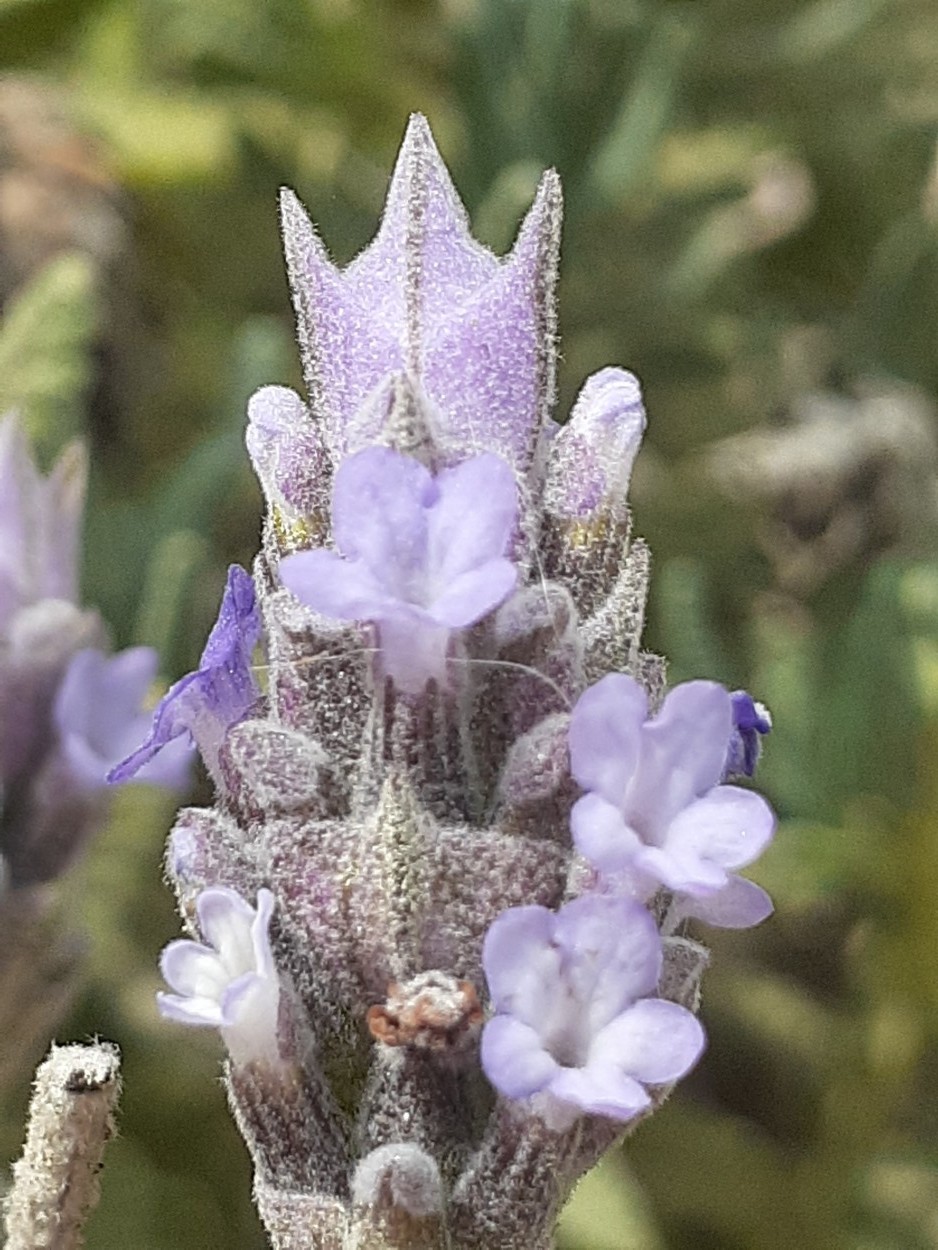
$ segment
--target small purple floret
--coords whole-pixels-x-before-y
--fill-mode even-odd
[[[642,906],[630,900],[592,895],[575,900],[554,913],[541,906],[513,908],[500,915],[488,930],[483,947],[483,964],[496,1014],[483,1029],[481,1062],[488,1079],[502,1095],[514,1099],[537,1096],[535,1107],[552,1128],[565,1128],[582,1112],[628,1121],[651,1105],[647,1086],[670,1084],[688,1072],[704,1049],[704,1031],[693,1014],[679,1005],[655,997],[663,961],[661,941],[652,917]]]
[[[56,695],[53,712],[61,752],[72,777],[82,788],[90,790],[105,786],[108,771],[118,765],[147,731],[151,716],[141,709],[148,690],[157,675],[158,655],[151,647],[136,647],[111,657],[91,647],[78,652],[71,660]],[[192,744],[180,738],[139,769],[134,780],[184,791],[191,780]]]
[[[261,695],[252,668],[252,655],[261,633],[261,620],[252,579],[240,566],[232,565],[229,570],[226,588],[217,619],[202,654],[198,670],[185,676],[173,685],[157,706],[148,735],[141,746],[107,774],[110,783],[128,781],[170,743],[183,736],[197,744],[208,768],[215,773],[218,750],[229,727],[244,717]]]
[[[581,853],[603,874],[625,873],[633,880],[633,893],[648,898],[660,884],[679,896],[715,902],[727,888],[745,892],[732,871],[752,862],[772,839],[775,818],[764,798],[747,790],[721,783],[733,719],[731,696],[719,684],[703,681],[683,683],[670,692],[657,716],[649,718],[646,692],[632,677],[612,673],[584,692],[573,710],[569,736],[573,775],[587,793],[575,803],[570,819],[574,840]]]
[[[279,1007],[279,982],[269,940],[269,927],[274,905],[273,894],[265,888],[258,891],[256,908],[250,906],[237,892],[226,887],[213,887],[200,892],[195,906],[204,943],[184,939],[171,942],[163,951],[160,966],[164,977],[175,993],[160,992],[156,997],[162,1016],[189,1025],[219,1028],[235,1063],[277,1057],[277,1026]]]
[[[743,776],[751,778],[754,774],[762,749],[762,738],[772,730],[772,720],[767,708],[755,700],[744,689],[731,693],[733,726],[724,767],[724,777]]]
[[[632,469],[646,426],[646,418],[639,381],[632,373],[617,367],[607,367],[592,375],[583,386],[569,419],[550,444],[545,502],[549,511],[565,517],[585,517],[604,506],[615,512],[625,505]]]
[[[516,586],[516,568],[504,555],[516,523],[517,493],[513,472],[499,456],[483,453],[434,475],[417,460],[384,447],[371,447],[346,459],[337,470],[333,491],[332,524],[337,551],[315,550],[288,555],[280,564],[281,581],[307,606],[327,617],[376,623],[383,668],[403,691],[418,693],[432,677],[443,682],[451,634],[480,620],[504,601]]]

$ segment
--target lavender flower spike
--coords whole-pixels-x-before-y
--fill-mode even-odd
[[[235,890],[218,886],[201,892],[195,904],[204,944],[184,938],[170,943],[163,951],[160,970],[175,993],[160,992],[156,997],[162,1016],[185,1024],[219,1028],[234,1063],[262,1060],[276,1061],[278,1055],[277,1030],[280,995],[279,981],[270,946],[269,925],[274,906],[273,894],[265,888],[258,891],[256,908],[250,906]]]
[[[647,694],[633,677],[611,673],[586,691],[575,706],[570,724],[570,748],[573,776],[587,792],[574,806],[570,823],[577,847],[602,873],[626,870],[649,883],[648,895],[659,882],[674,892],[704,899],[718,894],[731,883],[731,870],[750,863],[761,853],[774,832],[774,816],[763,798],[745,789],[720,784],[733,724],[730,694],[713,682],[686,682],[669,693],[657,717],[649,720]]]
[[[475,456],[434,476],[418,461],[384,447],[373,447],[344,460],[335,478],[332,509],[333,536],[342,554],[321,549],[287,556],[280,564],[280,579],[299,599],[326,617],[376,622],[383,668],[405,692],[418,693],[432,677],[445,682],[445,664],[451,633],[471,625],[496,608],[513,591],[518,574],[504,553],[516,521],[516,491],[513,473],[499,457],[488,454]]]
[[[483,962],[496,1014],[483,1031],[481,1061],[489,1080],[506,1098],[536,1097],[536,1111],[555,1130],[567,1129],[579,1114],[595,1114],[627,1122],[652,1104],[646,1087],[674,1083],[695,1064],[704,1047],[704,1033],[695,1016],[681,1005],[654,997],[662,969],[662,944],[650,913],[630,900],[587,895],[568,904],[555,914],[537,905],[506,910],[490,927],[483,948]]]
[[[199,669],[176,682],[161,700],[155,711],[149,733],[141,745],[109,772],[107,780],[112,783],[130,780],[161,751],[181,736],[195,741],[210,772],[216,773],[219,748],[229,727],[241,719],[261,696],[252,668],[252,653],[260,637],[261,623],[252,579],[240,566],[232,565],[229,570],[227,583],[217,619],[202,654]]]
[[[173,1013],[221,1027],[239,1055],[273,1043],[274,962],[280,970],[278,1064],[228,1064],[229,1101],[254,1161],[255,1198],[274,1250],[506,1250],[552,1250],[559,1207],[604,1151],[655,1107],[700,1055],[704,1033],[694,1016],[707,951],[671,926],[686,914],[723,924],[752,923],[771,907],[764,893],[734,873],[769,841],[773,816],[756,794],[721,784],[733,727],[731,695],[709,682],[680,686],[664,701],[665,663],[641,647],[650,564],[647,546],[632,538],[627,487],[646,421],[638,382],[625,370],[605,368],[587,382],[563,431],[554,424],[555,288],[560,198],[556,174],[546,173],[511,255],[500,260],[477,243],[423,118],[410,120],[375,241],[343,271],[334,267],[292,193],[282,194],[282,225],[307,394],[266,386],[250,400],[247,445],[268,503],[253,595],[242,572],[228,588],[243,606],[222,614],[200,668],[164,699],[148,741],[117,776],[189,729],[199,738],[220,795],[213,809],[187,809],[178,821],[167,862],[184,916],[218,898],[225,924],[166,955]],[[241,986],[267,1001],[262,1028],[239,1048]],[[249,672],[261,615],[269,680],[260,699]],[[664,886],[671,899],[652,913],[642,905]],[[266,940],[269,889],[278,919]]]

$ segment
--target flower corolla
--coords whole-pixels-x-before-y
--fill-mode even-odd
[[[504,554],[516,522],[517,504],[514,474],[496,454],[479,454],[434,475],[418,460],[385,447],[371,447],[344,460],[336,473],[332,506],[332,528],[338,551],[314,550],[288,555],[279,566],[282,581],[305,605],[330,618],[375,622],[384,670],[404,692],[419,692],[431,677],[443,682],[451,632],[474,624],[504,601],[516,586],[516,568]]]
[[[646,909],[629,899],[588,895],[567,904],[556,913],[540,906],[513,908],[500,915],[489,928],[483,947],[483,964],[496,1014],[482,1032],[481,1059],[486,1075],[498,1091],[512,1100],[537,1096],[537,1111],[552,1128],[565,1128],[580,1114],[596,1114],[627,1122],[652,1104],[647,1087],[674,1083],[695,1064],[704,1047],[704,1033],[695,1016],[681,1005],[655,997],[662,969],[662,944],[654,921]]]
[[[273,893],[263,888],[258,891],[255,909],[234,890],[219,886],[202,890],[195,905],[203,943],[184,938],[170,943],[163,951],[160,964],[162,974],[174,993],[159,992],[157,999],[160,1012],[165,1017],[184,1024],[219,1028],[233,1061],[238,1063],[276,1059],[280,985],[270,945],[269,927],[274,905]]]
[[[736,786],[721,784],[733,723],[731,696],[723,687],[709,681],[690,681],[670,691],[657,715],[650,718],[647,694],[638,682],[624,674],[610,674],[588,689],[573,708],[569,734],[572,773],[586,792],[571,809],[571,826],[576,847],[601,874],[621,874],[630,880],[633,893],[648,899],[660,885],[689,902],[687,913],[702,917],[711,903],[718,923],[740,927],[758,922],[772,909],[763,891],[732,871],[751,863],[771,840],[776,820],[762,796]]]

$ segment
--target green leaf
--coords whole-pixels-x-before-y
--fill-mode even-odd
[[[42,462],[47,463],[62,446],[82,430],[85,398],[92,371],[90,353],[96,335],[98,306],[94,262],[79,253],[66,253],[52,260],[10,302],[0,327],[0,410],[17,408]]]

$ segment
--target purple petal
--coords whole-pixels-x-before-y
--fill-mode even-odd
[[[528,906],[508,910],[499,915],[489,928],[483,943],[482,961],[491,997],[496,1010],[510,1012],[523,1022],[536,1027],[550,1010],[560,965],[560,957],[552,942],[555,922],[554,914],[542,906]]]
[[[573,708],[569,733],[571,766],[574,777],[585,790],[596,792],[618,808],[623,804],[627,788],[637,768],[641,745],[641,736],[648,712],[647,695],[638,682],[625,674],[610,674],[586,690]]]
[[[585,1068],[562,1068],[548,1086],[549,1092],[558,1099],[576,1106],[586,1113],[606,1116],[623,1122],[631,1119],[650,1105],[650,1098],[641,1084],[613,1065],[603,1066],[592,1064]]]
[[[253,581],[240,566],[231,566],[218,617],[203,651],[199,669],[176,682],[157,705],[149,732],[141,746],[109,772],[107,779],[111,784],[131,779],[170,742],[186,734],[196,741],[208,767],[215,770],[218,750],[228,728],[244,716],[261,695],[252,668],[252,654],[262,629]]]
[[[639,765],[628,794],[626,814],[632,822],[647,828],[663,828],[689,803],[715,786],[721,778],[732,722],[730,695],[718,684],[705,681],[692,681],[677,686],[668,694],[658,715],[643,728]]]
[[[675,908],[677,915],[682,918],[696,919],[715,927],[735,929],[749,928],[760,923],[773,913],[774,908],[769,895],[759,886],[743,877],[731,875],[726,886],[721,890],[707,897],[695,898],[685,894],[676,899]]]
[[[105,786],[108,771],[125,758],[146,733],[151,717],[141,710],[141,704],[156,673],[158,660],[155,650],[139,646],[110,657],[95,649],[80,650],[71,660],[56,695],[53,713],[63,755],[75,779],[89,789]],[[178,747],[151,763],[135,779],[176,789],[186,789],[191,776],[191,749],[181,741]]]
[[[261,635],[262,626],[253,579],[240,565],[230,565],[217,619],[211,631],[200,659],[200,672],[214,667],[229,668],[236,665],[248,671],[237,674],[239,683],[249,679],[253,691],[257,689],[249,670],[250,656]]]
[[[556,916],[553,940],[563,953],[562,975],[579,1006],[588,1019],[590,1032],[595,1033],[621,1012],[628,1003],[653,991],[659,980],[662,963],[661,941],[654,920],[645,908],[632,900],[598,895],[586,895],[565,905]]]
[[[513,472],[499,456],[481,453],[437,475],[439,497],[431,513],[429,523],[429,564],[433,578],[443,585],[504,555],[517,521],[517,488]]]
[[[724,888],[728,879],[726,871],[720,866],[705,858],[692,847],[680,844],[661,848],[655,846],[645,847],[635,855],[634,865],[641,872],[647,872],[669,889],[676,892],[684,892],[700,897],[711,895]]]
[[[733,727],[724,765],[724,779],[734,776],[753,777],[762,749],[762,737],[771,731],[772,721],[767,709],[761,704],[756,702],[746,691],[739,690],[732,693]]]
[[[576,847],[587,860],[602,872],[617,872],[629,866],[644,845],[638,834],[625,821],[620,810],[598,794],[592,793],[579,798],[571,810],[571,830]]]
[[[482,1034],[480,1058],[483,1070],[494,1087],[508,1098],[526,1097],[544,1088],[559,1070],[558,1064],[544,1048],[535,1029],[507,1014],[495,1017],[486,1024]]]
[[[595,1064],[615,1066],[644,1084],[666,1084],[678,1080],[696,1063],[704,1048],[705,1036],[701,1025],[692,1013],[677,1004],[656,998],[647,998],[629,1007],[596,1035],[590,1048],[589,1067]]]
[[[750,863],[758,857],[772,839],[775,826],[775,817],[767,802],[759,795],[736,786],[720,785],[679,813],[671,823],[666,840],[666,851],[678,854],[691,852],[726,869],[735,869]]]
[[[511,594],[517,584],[517,569],[508,559],[497,559],[475,569],[457,575],[428,606],[428,614],[447,627],[457,629],[466,627],[480,620],[497,607]]]
[[[380,619],[396,602],[363,560],[345,560],[335,552],[321,549],[292,553],[282,559],[279,566],[280,580],[300,601],[320,614],[339,620],[366,621]]]
[[[451,634],[448,627],[438,625],[430,619],[427,613],[414,609],[408,610],[407,605],[395,605],[394,609],[379,621],[378,636],[381,663],[384,673],[392,678],[400,691],[418,695],[432,678],[442,686],[446,683],[446,664]]]
[[[370,447],[349,457],[339,467],[334,481],[332,513],[334,539],[339,550],[348,557],[362,559],[390,590],[400,591],[399,597],[406,598],[405,590],[409,576],[427,567],[427,511],[438,498],[438,492],[430,472],[418,460],[385,447]]]

